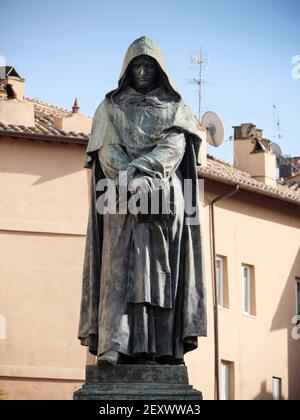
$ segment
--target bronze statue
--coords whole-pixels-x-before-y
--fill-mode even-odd
[[[97,355],[99,364],[106,363],[181,364],[185,353],[197,348],[197,336],[206,336],[206,314],[201,235],[201,226],[198,219],[199,213],[196,166],[199,146],[201,141],[195,118],[173,85],[165,69],[159,47],[148,38],[142,37],[133,42],[127,50],[117,89],[109,92],[96,111],[87,150],[86,167],[92,169],[89,219],[85,254],[79,336],[82,344],[88,346],[91,353]],[[101,214],[97,202],[103,193],[97,186],[98,181],[111,180],[117,186],[118,196],[126,189],[125,202],[137,194],[139,198],[147,196],[151,199],[157,179],[167,186],[170,207],[167,214],[161,211],[157,214],[136,214],[120,212]],[[189,218],[185,207],[184,180],[190,180],[192,187],[191,199],[197,223],[189,223]]]

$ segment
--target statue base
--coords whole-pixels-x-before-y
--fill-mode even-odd
[[[189,384],[187,368],[185,366],[171,365],[107,365],[99,367],[96,365],[90,365],[86,367],[86,383],[82,388],[74,393],[73,400],[198,400],[202,400],[202,393],[194,388]]]

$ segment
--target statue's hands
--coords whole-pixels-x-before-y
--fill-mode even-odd
[[[139,176],[134,179],[129,183],[129,187],[128,188],[131,194],[133,194],[128,203],[128,208],[130,213],[134,215],[136,215],[140,210],[140,206],[144,204],[144,205],[149,202],[143,200],[147,198],[148,194],[151,190],[151,182],[148,182],[148,178],[147,180],[144,176]],[[137,208],[137,203],[139,203],[139,205]]]
[[[119,188],[122,192],[127,193],[127,189],[129,184],[134,178],[134,177],[136,174],[136,169],[133,167],[127,167],[129,168],[125,171],[121,171],[118,178],[118,184]]]
[[[151,190],[151,186],[146,178],[142,177],[137,177],[130,182],[128,188],[131,193],[137,193],[137,191],[140,195],[144,194],[144,195],[148,194]]]
[[[129,166],[127,169],[127,180],[128,184],[135,178],[137,171],[135,167],[133,167]]]

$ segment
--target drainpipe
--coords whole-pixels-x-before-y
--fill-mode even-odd
[[[213,277],[212,287],[213,289],[213,296],[214,318],[214,331],[215,365],[215,387],[214,392],[215,400],[220,400],[220,386],[219,381],[220,377],[219,370],[219,337],[218,314],[218,303],[217,294],[216,271],[216,251],[215,228],[214,205],[218,202],[224,199],[232,196],[238,192],[239,188],[239,184],[237,184],[234,189],[234,190],[215,198],[210,202],[211,222],[212,244],[212,255]]]

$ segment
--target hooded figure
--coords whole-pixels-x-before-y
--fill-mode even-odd
[[[98,356],[98,362],[127,363],[183,363],[183,354],[197,348],[197,336],[206,336],[206,317],[205,290],[203,274],[203,257],[196,170],[198,150],[201,141],[195,118],[174,87],[165,69],[159,47],[145,36],[133,42],[126,53],[117,89],[109,92],[96,111],[88,146],[85,166],[92,169],[89,217],[83,275],[83,284],[79,331],[80,343],[89,347],[90,352]],[[99,180],[110,179],[121,191],[123,179],[119,172],[125,174],[131,192],[147,192],[150,198],[155,189],[155,180],[159,180],[167,186],[170,208],[169,215],[144,215],[140,218],[130,212],[113,214],[99,212],[102,194],[97,187]],[[189,197],[194,214],[188,214],[184,201],[186,193],[184,180],[190,180]]]

